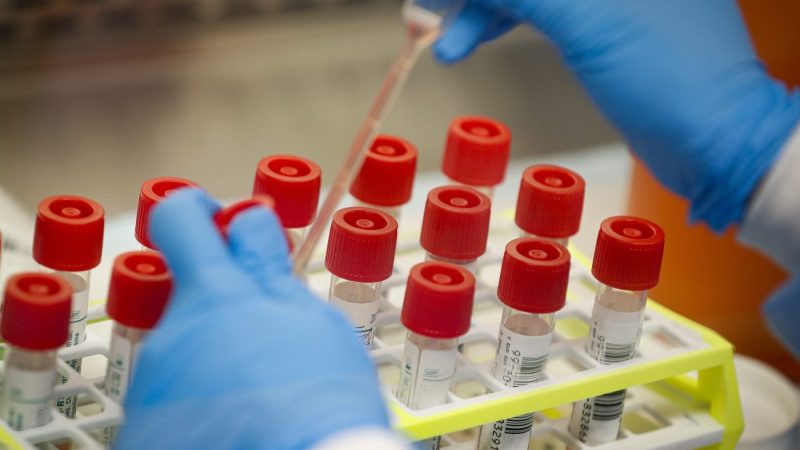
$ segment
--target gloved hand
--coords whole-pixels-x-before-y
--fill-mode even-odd
[[[467,57],[480,43],[497,36],[519,22],[534,25],[559,47],[566,61],[600,107],[623,134],[633,149],[662,183],[675,192],[691,201],[691,218],[707,221],[716,231],[741,221],[749,198],[800,119],[800,96],[769,77],[754,52],[736,2],[731,0],[470,0],[467,5],[436,44],[435,53],[440,61],[451,63]]]
[[[202,190],[185,190],[174,193],[154,210],[151,221],[151,237],[164,254],[174,276],[175,290],[164,317],[143,345],[125,404],[127,418],[117,440],[117,449],[305,449],[334,433],[358,427],[387,427],[387,418],[373,365],[343,316],[318,299],[292,275],[281,225],[272,212],[255,207],[240,214],[229,227],[229,244],[222,240],[211,219],[218,207]]]

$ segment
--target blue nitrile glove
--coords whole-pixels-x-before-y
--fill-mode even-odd
[[[800,97],[770,77],[755,54],[735,0],[470,0],[467,6],[446,31],[434,48],[439,61],[450,63],[466,58],[479,44],[508,30],[516,23],[527,23],[535,26],[559,47],[566,61],[600,107],[623,134],[633,149],[662,183],[675,192],[691,201],[691,218],[705,221],[718,231],[741,221],[749,198],[800,118]]]
[[[220,237],[211,219],[218,207],[202,190],[183,190],[172,195],[154,210],[151,221],[152,239],[163,252],[172,271],[176,288],[165,316],[143,345],[125,404],[127,417],[117,442],[117,449],[304,449],[337,432],[358,427],[387,427],[387,418],[374,367],[343,316],[314,296],[292,273],[279,220],[271,212],[257,207],[239,214],[229,229],[229,245]]]

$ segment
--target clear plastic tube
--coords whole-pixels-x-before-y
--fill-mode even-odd
[[[115,322],[112,328],[108,364],[105,376],[104,387],[105,394],[117,404],[122,405],[130,383],[131,375],[134,369],[134,365],[140,344],[148,334],[148,330],[128,326]],[[103,443],[108,445],[114,442],[117,427],[110,427],[101,430],[99,440]]]
[[[431,338],[409,331],[405,342],[403,366],[395,394],[398,400],[409,408],[417,410],[445,404],[456,372],[458,338],[446,339]],[[418,448],[426,450],[436,450],[440,447],[441,437],[436,437],[420,442]]]
[[[537,314],[520,311],[505,305],[498,340],[497,352],[492,372],[494,377],[508,387],[519,387],[540,381],[543,377],[551,342],[555,321],[555,313]],[[530,413],[484,425],[481,429],[479,440],[479,450],[527,450],[531,436],[533,423],[533,413]]]
[[[568,248],[569,244],[569,237],[561,238],[554,238],[539,236],[525,232],[523,229],[521,232],[521,237],[540,239],[544,239],[564,246]]]
[[[69,330],[68,339],[64,347],[75,346],[85,341],[87,320],[89,304],[90,271],[71,272],[65,271],[55,271],[54,274],[62,278],[69,283],[73,290],[71,305]],[[71,418],[75,416],[77,405],[75,396],[56,398],[56,406],[61,414]],[[80,358],[66,362],[77,372],[80,373],[82,362]],[[63,384],[67,382],[67,377],[59,376],[57,384]]]
[[[378,210],[387,214],[393,217],[398,223],[400,222],[402,206],[393,206],[395,207],[375,205],[359,201],[355,204],[360,207],[367,207],[373,209]]]
[[[5,363],[2,393],[2,403],[1,414],[3,419],[15,430],[22,430],[45,425],[51,421],[51,406],[53,391],[56,379],[56,351],[36,351],[26,350],[9,344],[5,351]]]
[[[448,183],[446,184],[452,185],[463,186],[471,188],[487,196],[491,200],[493,201],[493,195],[495,190],[494,186],[479,186],[467,184],[454,180],[448,178]]]
[[[329,293],[329,303],[345,313],[352,324],[359,339],[369,351],[372,347],[375,331],[375,324],[380,304],[379,300],[381,295],[381,282],[366,283],[351,281],[332,275]]]
[[[301,246],[305,238],[307,227],[302,227],[298,228],[286,228],[286,232],[289,240],[290,240],[291,248],[296,250]]]
[[[425,262],[430,261],[444,262],[454,264],[462,267],[469,271],[473,274],[477,274],[477,259],[465,260],[460,260],[447,258],[438,256],[433,254],[429,252],[426,252]]]
[[[627,291],[600,284],[598,288],[590,329],[585,348],[586,352],[594,359],[602,364],[614,364],[632,359],[635,355],[640,341],[647,296],[647,291]],[[615,441],[619,433],[626,391],[620,390],[574,403],[569,429],[572,434],[581,441],[591,445],[598,445]]]

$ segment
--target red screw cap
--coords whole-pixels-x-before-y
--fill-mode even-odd
[[[523,231],[538,236],[552,238],[568,238],[578,233],[584,203],[585,183],[583,178],[575,172],[558,166],[548,165],[536,165],[526,169],[522,177],[516,210],[515,220],[517,224]]]
[[[59,195],[46,198],[39,203],[35,227],[33,256],[38,263],[53,270],[74,271],[90,270],[101,262],[104,228],[104,210],[97,202],[84,197],[69,195]]]
[[[423,219],[420,243],[424,249],[436,256],[457,260],[471,260],[477,258],[485,253],[489,230],[491,202],[488,197],[468,187],[444,186],[432,190],[428,195]]]
[[[314,220],[319,199],[321,183],[321,169],[314,163],[306,159],[294,156],[284,155],[274,155],[262,159],[258,164],[253,191],[253,195],[270,195],[274,200],[276,213],[286,228],[300,228],[310,225]]]
[[[217,227],[224,237],[227,239],[230,224],[239,214],[253,207],[260,206],[270,210],[274,210],[274,202],[272,198],[268,196],[260,195],[233,204],[216,212],[213,218]]]
[[[543,239],[519,238],[507,244],[502,265],[497,293],[498,297],[505,305],[521,311],[540,314],[556,312],[565,305],[570,266],[570,255],[567,249],[561,245]]]
[[[417,148],[408,141],[398,137],[386,135],[380,135],[374,141],[364,161],[358,174],[350,187],[350,193],[357,199],[368,204],[393,207],[407,203],[411,198],[417,162]]]
[[[155,206],[174,191],[184,188],[197,188],[200,186],[190,180],[174,177],[160,177],[150,179],[144,182],[141,187],[136,220],[135,235],[137,240],[144,246],[151,249],[156,249],[155,245],[150,241],[148,229],[150,213]]]
[[[475,279],[469,271],[453,264],[438,262],[426,262],[415,265],[411,270],[408,278],[401,318],[403,325],[414,333],[433,338],[454,338],[464,335],[469,329],[473,305],[475,286]]]
[[[107,306],[107,314],[114,320],[124,325],[141,329],[152,329],[158,322],[164,310],[170,295],[172,284],[170,274],[164,261],[159,253],[146,251],[135,251],[121,254],[115,259],[109,287]]]
[[[57,349],[66,343],[68,336],[72,290],[68,283],[61,278],[54,275],[35,273],[24,273],[13,276],[8,280],[4,294],[3,311],[0,321],[0,333],[3,339],[15,346],[30,350],[44,351]]]
[[[501,183],[504,179],[510,154],[511,134],[510,130],[501,122],[484,117],[476,116],[463,116],[455,119],[450,124],[446,147],[444,152],[443,171],[449,178],[460,183],[473,186],[494,186]]]
[[[227,239],[229,234],[229,228],[233,220],[241,213],[253,207],[260,206],[274,211],[274,201],[270,196],[262,195],[257,195],[252,198],[241,201],[221,209],[215,214],[213,218],[216,225],[223,238]],[[293,250],[293,244],[284,228],[284,234],[290,254]]]
[[[593,275],[601,282],[614,288],[634,291],[650,289],[658,284],[664,249],[665,235],[661,227],[651,221],[631,216],[618,216],[606,219],[602,222],[598,236],[592,269]]]
[[[392,273],[396,246],[398,225],[394,218],[382,212],[370,208],[353,207],[339,210],[334,215],[330,231],[325,262],[327,269],[337,277],[359,282],[378,282],[388,279]]]

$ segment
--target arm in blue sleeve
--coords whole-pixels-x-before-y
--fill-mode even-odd
[[[780,155],[752,199],[739,234],[739,240],[745,244],[760,250],[792,273],[793,278],[790,282],[780,288],[765,304],[763,309],[765,317],[774,333],[789,347],[796,356],[800,357],[800,327],[796,326],[800,318],[800,125],[798,125],[790,138],[784,146]]]

